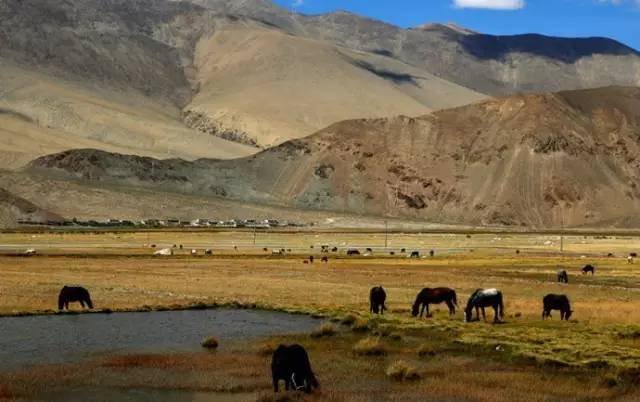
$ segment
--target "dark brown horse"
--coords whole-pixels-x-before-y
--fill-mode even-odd
[[[376,314],[381,313],[379,314],[384,314],[384,310],[386,309],[385,303],[386,299],[386,293],[382,286],[377,287],[373,287],[370,291],[370,312]]]
[[[303,390],[307,393],[311,392],[313,388],[318,388],[319,384],[312,370],[307,352],[301,345],[296,344],[288,346],[282,344],[273,352],[271,367],[274,392],[278,392],[278,384],[281,379],[285,382],[285,391],[291,388],[295,390]]]
[[[451,315],[455,314],[455,308],[457,304],[456,292],[452,289],[448,288],[425,288],[418,293],[418,294],[412,308],[412,314],[415,318],[419,312],[422,318],[426,308],[426,313],[427,317],[431,316],[429,309],[429,304],[435,304],[446,303],[449,309],[450,316]],[[419,308],[422,304],[422,309]]]
[[[89,292],[85,288],[81,287],[74,287],[64,286],[61,290],[59,294],[58,303],[58,310],[69,309],[69,302],[79,302],[84,309],[85,305],[90,309],[93,309],[93,304]]]
[[[567,284],[569,283],[568,274],[566,270],[559,270],[557,274],[557,278],[558,282]]]
[[[587,274],[590,271],[593,276],[595,272],[595,267],[589,263],[582,268],[582,272],[583,274]]]
[[[543,320],[548,317],[551,317],[551,310],[559,310],[561,315],[561,320],[569,320],[572,314],[572,312],[569,300],[566,295],[547,294],[543,299],[543,307],[542,318]]]

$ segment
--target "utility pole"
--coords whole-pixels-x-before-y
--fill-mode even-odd
[[[385,249],[387,249],[388,245],[388,221],[386,220],[384,221],[385,225]]]
[[[256,229],[257,229],[254,223],[253,232],[253,244],[255,247],[256,243]]]
[[[561,222],[560,247],[560,252],[563,253],[564,239],[564,210],[562,211]]]

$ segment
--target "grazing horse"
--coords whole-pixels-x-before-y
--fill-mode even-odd
[[[569,283],[568,274],[566,270],[561,270],[557,272],[557,281],[561,283],[565,283],[567,284]]]
[[[456,292],[452,289],[448,288],[425,288],[418,293],[418,294],[412,308],[412,314],[415,318],[420,311],[420,317],[422,318],[426,308],[426,316],[430,317],[431,315],[429,311],[429,304],[435,304],[446,303],[449,309],[450,316],[451,315],[455,314],[455,308],[457,304]],[[422,304],[422,309],[419,308]]]
[[[327,256],[323,256],[321,259],[321,262],[326,263],[328,263],[328,258]]]
[[[499,322],[504,316],[504,308],[502,292],[496,289],[477,289],[469,298],[465,311],[465,322],[470,322],[472,318],[472,309],[475,308],[477,320],[479,320],[479,310],[482,311],[483,318],[486,322],[485,307],[491,306],[494,310],[494,322]]]
[[[350,249],[348,250],[347,251],[347,256],[358,255],[360,255],[360,251],[356,249]]]
[[[273,352],[271,367],[274,392],[278,392],[279,384],[280,379],[285,381],[285,390],[292,388],[295,390],[303,390],[307,393],[311,393],[312,388],[318,388],[319,384],[311,368],[308,355],[304,347],[296,344],[288,346],[282,344]]]
[[[419,251],[412,251],[410,255],[410,258],[419,258],[420,256],[420,255]]]
[[[81,287],[74,287],[64,286],[61,290],[59,294],[58,303],[58,309],[61,310],[65,309],[69,310],[69,302],[79,302],[84,309],[86,305],[89,309],[93,309],[93,304],[89,292],[85,288]]]
[[[590,271],[593,276],[595,272],[595,267],[590,264],[586,264],[582,269],[582,273],[585,274],[586,274]]]
[[[386,293],[382,286],[377,287],[373,287],[370,291],[370,312],[377,314],[384,314],[384,310],[386,309],[385,303],[386,299]]]
[[[309,258],[309,262],[312,263],[314,262],[314,256],[310,256]]]
[[[542,318],[543,320],[548,317],[551,317],[551,310],[560,310],[561,314],[561,320],[568,320],[571,316],[573,311],[571,310],[570,303],[566,295],[548,294],[543,299],[543,307]]]

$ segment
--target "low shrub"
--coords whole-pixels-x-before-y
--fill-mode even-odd
[[[348,325],[352,325],[356,323],[358,319],[357,318],[355,315],[351,314],[347,314],[340,320],[341,324]]]
[[[418,349],[417,353],[419,357],[432,357],[436,355],[436,352],[431,346],[427,345],[423,345],[418,348]]]
[[[367,337],[369,338],[364,338],[359,341],[354,345],[353,349],[356,354],[366,356],[379,356],[387,354],[387,347],[381,342],[379,338]]]
[[[204,339],[202,343],[201,344],[202,347],[208,349],[216,349],[219,345],[219,344],[218,340],[214,337],[209,337],[205,339]]]
[[[361,319],[357,319],[352,325],[351,327],[352,331],[357,332],[366,332],[370,330],[369,325],[367,321]]]
[[[263,343],[259,345],[257,349],[257,353],[262,356],[270,356],[274,353],[277,348],[277,345],[270,343],[266,342],[268,343]]]
[[[334,325],[330,323],[326,322],[326,323],[321,324],[318,328],[312,331],[311,336],[316,338],[332,336],[336,334],[336,329]]]
[[[386,375],[392,379],[396,381],[410,381],[419,379],[421,376],[417,369],[414,366],[407,362],[402,360],[398,360],[388,367],[386,371]]]

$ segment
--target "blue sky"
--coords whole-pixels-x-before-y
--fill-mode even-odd
[[[549,35],[570,37],[603,36],[613,38],[640,50],[640,0],[274,0],[278,4],[308,14],[324,13],[336,10],[345,10],[375,18],[404,27],[409,27],[431,22],[453,22],[484,33],[495,34],[540,33]]]

